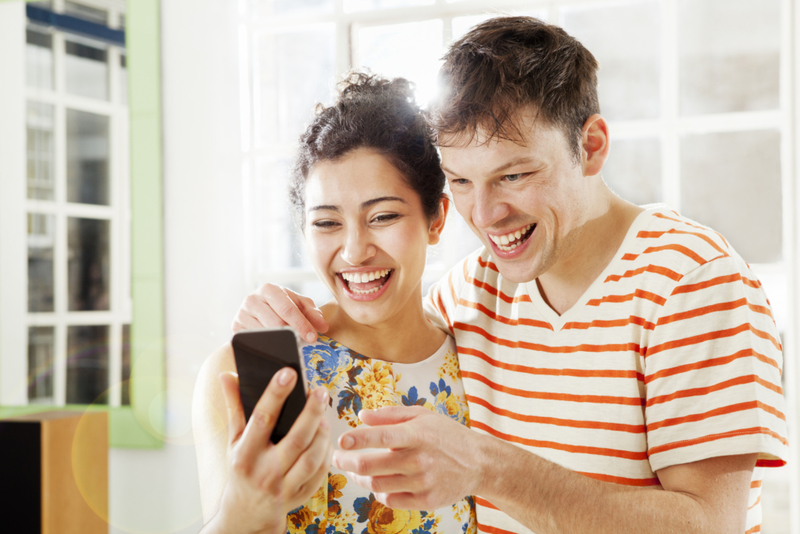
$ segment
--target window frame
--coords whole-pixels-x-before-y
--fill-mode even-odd
[[[28,96],[24,73],[26,15],[24,1],[0,0],[3,54],[0,58],[5,72],[20,73],[7,79],[19,79],[19,84],[4,84],[0,92],[0,109],[9,122],[0,129],[0,169],[21,180],[2,180],[0,198],[19,198],[20,203],[5,202],[0,213],[0,243],[4,252],[0,272],[0,387],[0,417],[53,409],[108,411],[110,418],[110,446],[133,448],[161,448],[165,437],[164,398],[163,225],[160,78],[160,4],[158,0],[140,0],[128,2],[125,10],[128,83],[128,118],[120,118],[113,134],[120,135],[130,143],[129,157],[114,147],[120,145],[112,140],[112,163],[123,178],[122,183],[113,184],[112,195],[123,195],[122,202],[131,209],[122,211],[121,220],[130,217],[130,258],[123,251],[114,257],[123,259],[112,266],[112,275],[130,281],[130,288],[121,283],[112,299],[124,298],[128,290],[135,305],[123,307],[122,315],[113,318],[108,312],[93,312],[91,323],[102,319],[106,325],[119,323],[116,334],[112,334],[110,350],[121,351],[121,321],[130,318],[131,354],[130,406],[28,404],[25,384],[20,388],[18,376],[27,376],[27,325],[36,325],[42,319],[14,312],[20,309],[27,311],[26,285],[18,282],[27,279],[27,247],[25,243],[25,216],[28,207],[46,204],[40,201],[28,201],[25,189],[25,109]],[[118,70],[120,56],[109,50],[111,99],[120,92]],[[90,111],[96,106],[79,97],[64,97],[70,107]],[[118,229],[111,228],[111,247],[128,248]],[[109,377],[121,376],[121,359],[109,358]],[[74,213],[93,214],[104,210],[80,206]],[[79,2],[109,9],[108,3],[86,0]],[[110,378],[110,384],[117,389],[115,397],[119,399],[119,380]],[[110,3],[116,7],[126,5],[122,1],[114,0]],[[127,184],[131,187],[128,196],[121,191]],[[110,15],[119,17],[121,9]],[[16,359],[8,354],[25,356]]]

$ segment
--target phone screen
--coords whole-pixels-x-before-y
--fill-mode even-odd
[[[232,342],[239,380],[240,396],[246,420],[249,420],[255,406],[272,378],[277,372],[286,367],[292,367],[297,373],[298,378],[294,388],[286,400],[271,436],[271,441],[276,444],[286,435],[304,407],[306,397],[302,373],[302,368],[294,330],[287,328],[244,331],[237,333],[233,337]]]

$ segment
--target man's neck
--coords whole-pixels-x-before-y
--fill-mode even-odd
[[[573,245],[570,253],[537,279],[538,288],[544,300],[559,316],[573,307],[580,298],[610,263],[621,245],[636,216],[644,210],[621,199],[606,189],[609,195],[608,206],[602,213],[586,222],[581,229],[580,236]]]

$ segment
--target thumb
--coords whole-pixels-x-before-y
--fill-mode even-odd
[[[390,406],[373,410],[365,409],[360,411],[358,414],[359,419],[368,426],[378,426],[402,423],[432,412],[422,407],[418,406],[411,407],[407,406]]]

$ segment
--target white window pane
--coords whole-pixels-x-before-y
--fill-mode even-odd
[[[681,0],[679,6],[680,82],[681,114],[686,115],[776,109],[779,105],[779,66],[781,25],[780,20],[780,0]]]
[[[67,123],[67,202],[106,205],[110,204],[109,163],[109,117],[77,110],[67,109],[66,119]]]
[[[27,243],[28,249],[28,312],[54,312],[54,259],[55,237],[55,217],[51,215],[34,213],[28,213],[27,217],[28,221]]]
[[[488,19],[506,15],[523,16],[530,16],[541,20],[545,20],[547,14],[545,10],[533,11],[520,11],[512,10],[512,11],[501,13],[483,13],[475,15],[463,16],[453,18],[451,23],[452,31],[452,40],[454,41],[458,39],[474,26]],[[463,1],[461,0],[447,0],[450,1]]]
[[[107,11],[82,4],[66,0],[64,6],[64,13],[68,15],[99,24],[106,25],[108,17],[107,15]]]
[[[642,205],[662,202],[661,187],[661,148],[659,139],[647,138],[643,139],[623,139],[613,140],[609,157],[602,171],[603,179],[610,188],[622,198],[637,205]]]
[[[416,99],[418,104],[426,105],[434,95],[438,70],[441,64],[440,57],[444,54],[443,41],[443,24],[441,20],[436,19],[419,22],[362,28],[358,30],[357,65],[370,68],[373,72],[390,78],[403,76],[416,84]]]
[[[260,17],[264,18],[276,15],[285,15],[303,13],[319,13],[332,12],[334,5],[333,0],[254,0],[254,11]]]
[[[779,261],[782,257],[782,208],[780,152],[780,133],[773,131],[721,133],[686,136],[681,141],[681,208],[682,214],[720,232],[748,263],[767,263]]]
[[[267,33],[256,36],[257,50],[254,56],[256,77],[254,94],[256,135],[259,146],[275,142],[295,143],[313,116],[313,110],[316,103],[329,101],[335,74],[335,28],[332,23],[315,27],[283,33]]]
[[[53,390],[54,335],[54,327],[50,326],[43,327],[29,327],[28,332],[28,399],[30,404],[50,404],[54,403]]]
[[[49,200],[54,200],[55,193],[54,188],[54,109],[52,105],[36,102],[28,102],[26,118],[27,136],[27,195],[28,199]]]
[[[104,43],[71,37],[65,40],[66,53],[64,61],[64,65],[66,80],[66,91],[71,94],[102,100],[108,100],[108,78],[107,47]]]
[[[660,113],[659,51],[660,19],[659,1],[647,1],[608,6],[566,9],[562,13],[562,23],[565,30],[580,41],[596,58],[600,64],[598,76],[598,93],[602,112],[607,118],[618,120],[657,118]]]
[[[351,12],[369,10],[394,8],[416,6],[427,5],[431,5],[435,4],[435,0],[343,0],[343,7],[345,12]]]
[[[53,89],[53,62],[52,35],[45,30],[33,29],[29,28],[26,33],[26,82],[28,87],[51,90]]]
[[[109,371],[109,326],[68,326],[67,345],[67,371],[66,400],[67,404],[108,404]]]
[[[265,272],[306,267],[310,267],[303,236],[295,220],[295,216],[288,197],[289,171],[293,162],[287,159],[260,161],[257,167],[253,203],[253,215],[255,227],[260,234],[258,245],[257,272]]]

